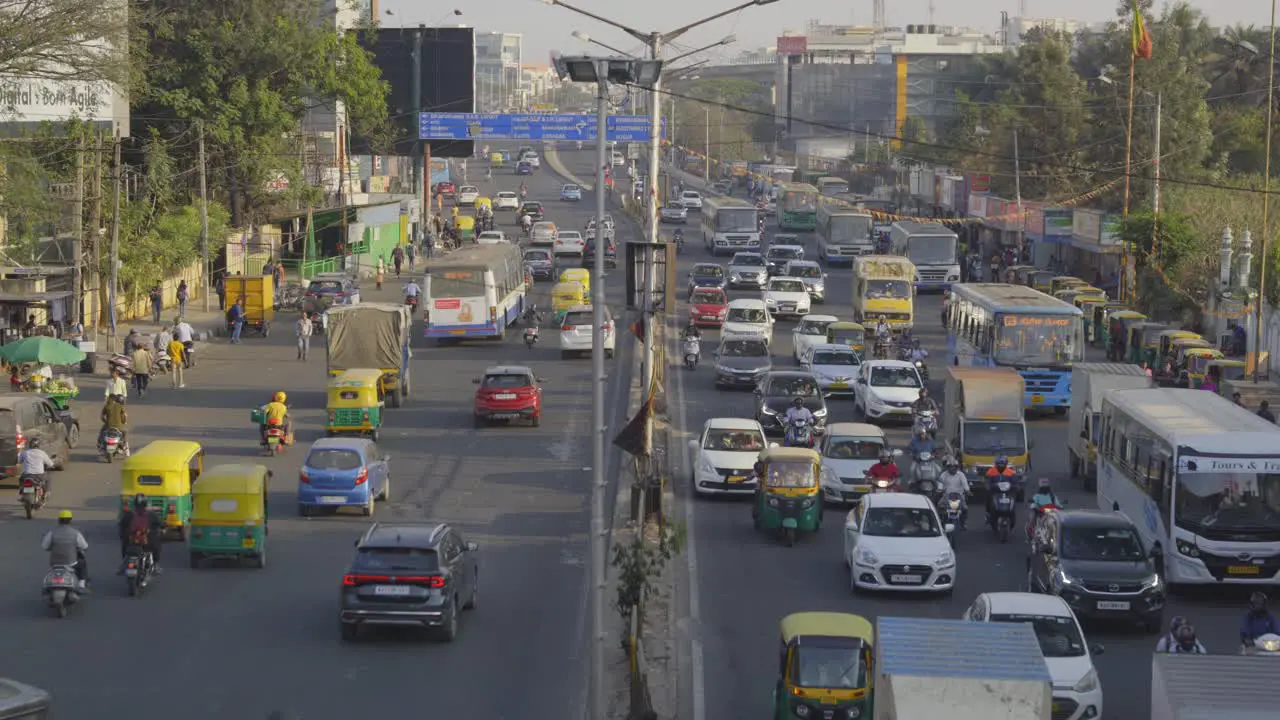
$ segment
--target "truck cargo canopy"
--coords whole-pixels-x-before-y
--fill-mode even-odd
[[[328,366],[330,370],[342,370],[358,368],[385,369],[400,368],[403,362],[403,349],[407,345],[412,321],[410,310],[406,306],[387,303],[362,303],[356,305],[331,308],[328,312],[327,327]]]

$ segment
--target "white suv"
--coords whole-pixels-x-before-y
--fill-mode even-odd
[[[694,209],[701,210],[703,203],[701,194],[697,191],[687,190],[682,192],[681,196],[679,200],[680,204],[687,209]]]
[[[574,353],[591,355],[592,348],[593,308],[588,305],[571,306],[567,311],[562,322],[560,337],[561,358],[566,360]],[[606,360],[611,358],[615,355],[616,341],[616,326],[607,307],[604,307],[603,342]]]

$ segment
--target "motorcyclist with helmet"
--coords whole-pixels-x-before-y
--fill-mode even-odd
[[[947,456],[943,463],[944,469],[937,479],[941,498],[945,498],[952,493],[958,494],[961,498],[961,527],[963,528],[967,519],[968,508],[967,499],[970,492],[967,476],[961,471],[959,462],[954,456]]]
[[[1155,649],[1155,653],[1182,654],[1207,654],[1207,650],[1198,640],[1193,626],[1184,618],[1179,616],[1172,620],[1169,630],[1158,642]]]
[[[682,229],[676,229],[673,234],[673,242],[677,245],[677,250],[682,250],[684,242],[684,234]]]
[[[700,329],[696,324],[693,318],[691,318],[682,333],[682,339],[695,338],[700,340],[702,335]]]
[[[1240,638],[1242,646],[1246,648],[1252,647],[1258,637],[1269,634],[1280,635],[1280,622],[1268,609],[1268,596],[1260,590],[1251,594],[1249,601],[1249,608],[1240,625]]]
[[[921,388],[917,400],[912,403],[912,412],[917,415],[924,412],[932,412],[936,414],[938,410],[937,405],[929,395],[927,388]]]
[[[543,320],[543,316],[538,309],[536,303],[531,303],[522,316],[526,328],[535,328],[539,327]]]
[[[121,558],[125,557],[132,546],[150,552],[153,563],[153,571],[159,575],[162,542],[163,524],[158,514],[149,511],[147,497],[141,492],[133,497],[132,510],[121,518],[118,524],[118,533],[121,543]]]
[[[46,500],[51,496],[51,486],[48,471],[54,466],[54,461],[41,447],[40,438],[31,436],[27,441],[26,446],[18,455],[18,463],[20,467],[20,478],[28,478],[38,485],[44,488]]]
[[[989,523],[993,520],[995,515],[994,501],[997,483],[1003,479],[1012,482],[1012,478],[1017,475],[1008,465],[1008,457],[1001,455],[996,457],[993,466],[985,472],[986,486],[986,509]]]
[[[786,435],[789,440],[792,439],[792,426],[795,421],[800,420],[805,422],[811,426],[815,423],[815,418],[813,414],[804,404],[803,398],[797,397],[792,400],[792,407],[787,410],[783,417],[783,423]]]
[[[892,453],[886,448],[882,448],[879,454],[879,461],[870,467],[866,472],[868,478],[872,480],[889,480],[892,484],[896,484],[900,477],[899,468],[893,460]]]
[[[73,568],[80,585],[80,592],[88,592],[89,577],[86,552],[89,546],[81,532],[72,526],[73,512],[65,509],[59,512],[57,526],[44,534],[41,543],[42,549],[49,552],[49,567],[62,566],[69,566]]]
[[[1037,492],[1033,495],[1030,503],[1033,511],[1039,513],[1045,506],[1061,506],[1061,503],[1052,490],[1049,478],[1040,478],[1037,484]]]
[[[273,396],[272,401],[263,406],[263,423],[260,429],[263,442],[266,443],[266,432],[270,426],[279,426],[284,430],[286,442],[292,435],[292,426],[287,403],[287,395],[282,391],[277,391]]]

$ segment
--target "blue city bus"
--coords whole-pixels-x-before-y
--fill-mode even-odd
[[[448,160],[443,158],[432,158],[430,164],[430,181],[431,187],[435,187],[438,183],[445,182],[450,182],[451,178],[450,167]]]
[[[1083,360],[1083,313],[1079,308],[1023,285],[975,283],[953,285],[942,315],[948,332],[948,362],[960,366],[1013,367],[1025,378],[1025,407],[1035,409],[1051,408],[1060,413],[1070,406],[1072,364]]]

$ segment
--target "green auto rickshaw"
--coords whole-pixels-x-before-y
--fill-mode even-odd
[[[268,522],[268,490],[272,472],[263,465],[244,463],[209,467],[193,490],[193,505],[188,546],[191,569],[199,569],[203,560],[228,559],[238,562],[247,562],[259,569],[266,567]]]
[[[1173,345],[1174,341],[1184,339],[1203,339],[1200,335],[1192,331],[1181,329],[1169,329],[1160,333],[1157,339],[1158,347],[1156,361],[1162,366],[1166,359],[1170,359],[1173,353]]]
[[[1105,306],[1108,301],[1105,295],[1096,295],[1084,294],[1074,299],[1073,303],[1082,310],[1085,323],[1085,330],[1086,342],[1093,344],[1097,336],[1097,327],[1093,320],[1095,309]]]
[[[1129,334],[1126,346],[1126,361],[1135,364],[1147,363],[1150,368],[1156,365],[1160,333],[1170,329],[1168,324],[1152,322],[1142,322],[1129,326]]]
[[[1198,376],[1194,374],[1189,377],[1190,387],[1197,390],[1209,375],[1215,375],[1220,388],[1225,381],[1239,381],[1244,379],[1247,371],[1246,361],[1233,359],[1212,359],[1205,364],[1204,373]]]
[[[859,615],[831,612],[802,612],[788,615],[781,620],[779,674],[773,693],[773,720],[809,720],[821,718],[870,718],[872,704],[874,629],[869,621]]]
[[[752,512],[755,528],[759,530],[777,532],[788,547],[793,545],[799,532],[817,532],[821,527],[823,504],[821,500],[819,484],[821,457],[814,449],[791,447],[766,448],[760,453],[757,465],[757,490]]]

